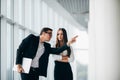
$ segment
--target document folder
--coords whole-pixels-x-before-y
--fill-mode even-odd
[[[24,70],[23,74],[24,73],[29,73],[32,60],[33,59],[27,58],[23,58],[22,67]],[[14,71],[17,71],[17,66],[16,64],[13,68]]]

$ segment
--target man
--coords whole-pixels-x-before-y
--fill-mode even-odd
[[[51,48],[51,45],[45,41],[50,41],[50,40],[52,36],[52,29],[46,27],[42,29],[40,35],[41,36],[36,36],[32,34],[31,34],[23,40],[18,49],[17,50],[17,55],[16,60],[17,70],[20,74],[21,72],[21,79],[24,80],[39,80],[39,75],[41,76],[45,76],[45,77],[47,76],[47,72],[48,62],[49,54],[58,54],[68,48],[69,48],[69,45],[74,42],[75,42],[76,38],[77,37],[72,38],[70,41],[69,40],[67,44],[62,47],[58,48]],[[27,73],[23,73],[24,71],[24,70],[21,65],[22,65],[23,56],[24,57],[32,59],[32,64],[31,62],[30,70],[28,74]]]

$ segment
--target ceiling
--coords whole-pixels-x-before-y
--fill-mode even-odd
[[[89,0],[56,0],[62,7],[63,5],[63,9],[64,7],[72,16],[78,23],[87,29],[88,28],[88,24],[89,12]]]

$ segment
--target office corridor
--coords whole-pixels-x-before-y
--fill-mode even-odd
[[[16,55],[16,51],[18,47],[22,40],[23,39],[27,36],[32,33],[32,34],[39,35],[40,32],[43,27],[49,27],[53,29],[53,34],[52,38],[49,43],[53,46],[55,45],[56,40],[56,36],[58,28],[63,28],[67,29],[68,37],[70,40],[73,36],[78,35],[77,42],[71,45],[73,48],[75,57],[75,61],[70,63],[72,67],[73,75],[73,80],[120,80],[120,62],[119,64],[120,58],[120,0],[0,0],[0,80],[21,80],[20,75],[20,74],[14,71],[13,72],[13,67],[15,64]],[[43,78],[41,75],[39,80],[54,80],[54,60],[52,54],[51,56],[50,54],[49,59],[47,78]]]

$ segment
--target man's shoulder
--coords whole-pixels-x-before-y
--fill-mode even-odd
[[[29,38],[34,38],[39,37],[33,34],[30,34],[26,37]]]
[[[38,38],[40,37],[35,35],[33,34],[29,34],[28,36],[23,39],[26,40],[30,40],[37,39],[37,36]]]
[[[28,37],[37,37],[33,34],[29,34]]]
[[[50,43],[46,42],[43,43],[47,46],[51,46]]]

